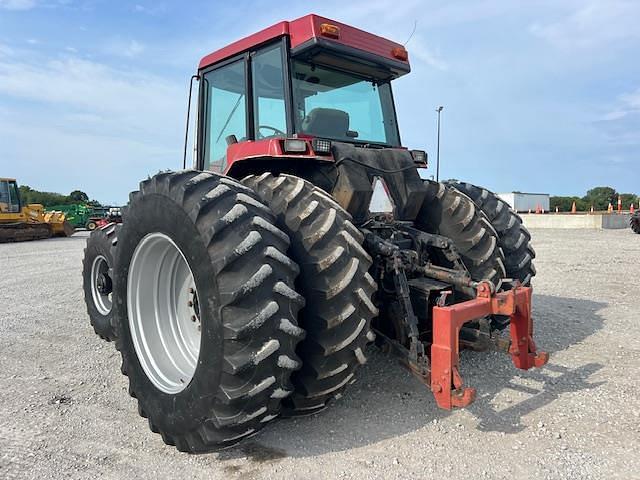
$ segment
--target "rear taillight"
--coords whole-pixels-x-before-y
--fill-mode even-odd
[[[284,152],[289,153],[306,153],[307,149],[307,145],[306,141],[301,139],[290,138],[283,141],[283,148]]]

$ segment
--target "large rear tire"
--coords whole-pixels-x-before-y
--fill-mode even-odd
[[[524,286],[529,286],[533,277],[536,273],[533,263],[536,254],[530,243],[531,235],[523,224],[520,216],[503,200],[489,190],[464,182],[454,182],[447,184],[457,189],[472,199],[476,205],[487,217],[498,235],[499,245],[503,251],[505,258],[506,277],[517,280]]]
[[[630,220],[630,226],[633,232],[637,233],[635,234],[640,234],[640,211],[634,213]]]
[[[294,349],[305,333],[295,319],[305,300],[292,289],[299,267],[285,255],[289,242],[287,235],[274,226],[274,216],[252,191],[232,179],[207,172],[184,171],[175,173],[161,173],[140,184],[140,191],[132,192],[119,238],[114,281],[114,320],[117,336],[116,345],[122,356],[122,372],[129,377],[129,393],[138,400],[139,414],[148,418],[151,430],[161,434],[164,442],[187,452],[207,452],[227,447],[256,432],[280,413],[282,399],[292,393],[290,374],[301,366]]]
[[[116,338],[112,323],[113,287],[113,270],[115,263],[117,240],[119,225],[109,224],[103,228],[93,231],[88,237],[83,259],[83,284],[84,298],[91,324],[96,334],[105,341],[112,341]]]
[[[499,245],[498,235],[483,212],[475,206],[474,202],[467,196],[454,188],[437,182],[427,180],[424,185],[428,192],[415,224],[421,229],[427,232],[442,235],[452,240],[460,255],[463,263],[474,281],[489,280],[499,289],[505,274],[504,255]]]
[[[304,366],[291,377],[296,391],[284,402],[289,414],[309,414],[321,410],[353,381],[357,368],[366,361],[363,349],[374,336],[370,329],[370,321],[378,312],[371,299],[377,286],[368,272],[373,260],[362,247],[363,235],[351,222],[351,216],[325,192],[303,179],[289,175],[274,176],[267,173],[260,176],[249,176],[242,182],[257,192],[276,214],[277,223],[291,238],[290,254],[300,267],[300,275],[296,281],[297,289],[306,299],[306,305],[299,314],[299,325],[307,331],[307,337],[298,347],[297,351]]]

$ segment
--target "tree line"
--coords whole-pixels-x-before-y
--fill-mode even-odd
[[[101,206],[99,202],[95,200],[90,200],[88,196],[85,192],[78,190],[71,191],[69,195],[65,195],[53,192],[45,192],[36,190],[26,185],[20,185],[19,187],[20,197],[23,204],[35,203],[44,205],[45,208],[57,205],[86,204],[94,206]]]
[[[616,210],[619,196],[622,201],[622,206],[624,210],[628,209],[633,202],[635,208],[638,208],[639,196],[631,193],[620,193],[611,187],[605,186],[603,187],[596,187],[587,191],[586,195],[582,197],[572,196],[550,196],[550,209],[554,212],[557,206],[559,211],[570,212],[575,201],[577,211],[590,211],[591,207],[596,211],[603,211],[608,209],[610,203]]]

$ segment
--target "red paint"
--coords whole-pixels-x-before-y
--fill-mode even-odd
[[[506,315],[511,317],[510,324],[511,346],[509,353],[516,368],[527,370],[534,367],[540,367],[547,363],[549,356],[546,352],[537,352],[532,336],[533,332],[533,324],[531,316],[531,305],[532,289],[528,287],[518,287],[509,291],[492,295],[489,289],[479,289],[477,298],[450,306],[433,308],[433,342],[431,348],[431,370],[430,379],[431,389],[439,407],[449,410],[454,407],[466,407],[475,399],[475,389],[464,387],[459,371],[459,333],[462,326],[468,321],[491,315]]]
[[[199,68],[201,69],[233,56],[249,49],[255,46],[289,33],[289,22],[283,21],[269,27],[254,34],[248,36],[230,44],[206,56],[200,61]]]
[[[384,38],[327,18],[321,17],[314,14],[310,14],[292,21],[283,21],[237,41],[204,57],[199,64],[199,68],[204,68],[248,50],[258,45],[285,35],[289,35],[291,47],[294,48],[314,38],[320,38],[348,46],[392,60],[408,64],[408,59],[403,61],[394,56],[394,50],[397,52],[404,49],[402,45]],[[340,36],[336,39],[321,35],[321,26],[324,22],[340,28]]]
[[[283,138],[272,138],[253,141],[245,141],[229,145],[227,149],[227,165],[224,173],[228,173],[235,162],[240,161],[261,158],[271,161],[276,157],[279,159],[293,159],[302,161],[311,159],[329,162],[333,161],[332,155],[316,155],[312,147],[311,141],[313,137],[307,136],[303,136],[307,143],[307,151],[304,153],[288,153],[283,151]],[[297,138],[304,138],[300,134]]]

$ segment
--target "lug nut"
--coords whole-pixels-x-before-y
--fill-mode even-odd
[[[194,323],[197,319],[195,315],[192,315],[191,318],[191,319]]]
[[[193,302],[192,301],[188,301],[188,306],[191,307],[193,306]]]

